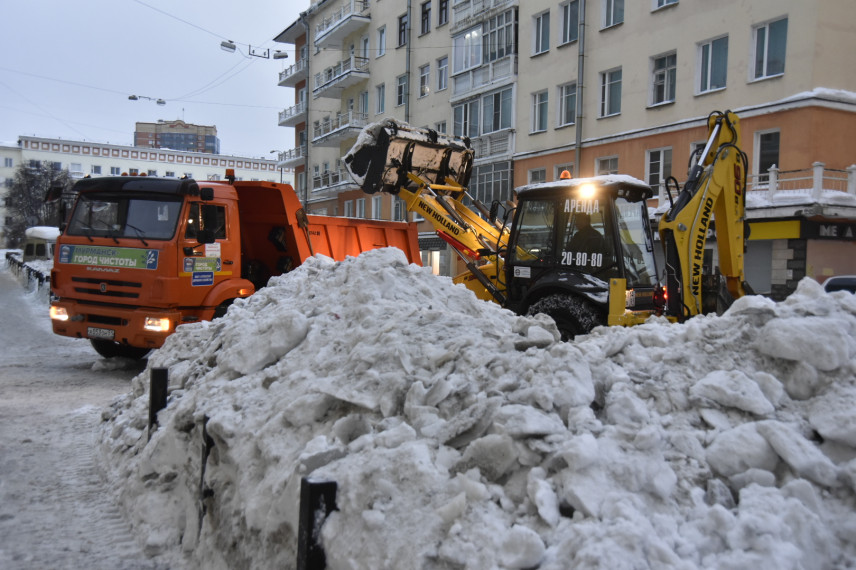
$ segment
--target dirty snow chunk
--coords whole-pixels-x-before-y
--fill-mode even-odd
[[[276,362],[302,342],[308,333],[309,325],[307,318],[297,311],[272,311],[256,315],[249,319],[242,311],[230,311],[227,316],[228,324],[223,333],[223,348],[217,355],[217,364],[220,368],[233,371],[245,375],[256,372]]]
[[[729,371],[720,370],[712,372],[700,380],[690,388],[690,395],[702,401],[707,400],[714,402],[720,406],[734,408],[760,415],[766,415],[772,413],[775,408],[765,396],[758,384],[741,371],[737,370]]]
[[[502,426],[505,432],[515,438],[521,438],[547,435],[566,432],[565,426],[559,417],[555,414],[546,414],[529,406],[514,404],[501,407],[494,417],[494,422]]]
[[[515,350],[524,351],[530,347],[545,348],[557,341],[552,332],[540,326],[531,326],[528,329],[525,337],[515,340]]]
[[[837,479],[837,468],[819,449],[791,427],[784,423],[772,420],[757,423],[758,432],[764,437],[779,456],[793,469],[796,474],[828,487],[835,486]]]
[[[740,424],[733,429],[720,433],[708,448],[706,454],[707,460],[713,470],[722,475],[728,477],[738,474],[753,468],[773,471],[780,459],[765,437],[758,432],[757,423]]]
[[[537,567],[543,559],[546,549],[544,543],[538,534],[533,530],[521,525],[514,525],[506,535],[501,547],[500,554],[501,565],[507,568],[520,569]]]
[[[556,527],[559,521],[560,514],[558,498],[551,485],[545,478],[546,474],[543,468],[534,468],[528,473],[527,494],[530,500],[536,508],[540,517],[551,527]]]
[[[834,386],[829,392],[814,400],[810,407],[808,417],[810,424],[825,439],[842,443],[856,450],[856,415],[854,411],[856,407],[856,386]]]
[[[763,354],[782,359],[805,362],[822,371],[835,370],[848,362],[850,353],[849,332],[836,321],[828,318],[814,317],[787,317],[773,320],[765,324],[758,335],[757,349]]]

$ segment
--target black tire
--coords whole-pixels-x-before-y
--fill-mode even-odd
[[[566,294],[554,294],[543,297],[530,306],[527,315],[533,315],[543,313],[554,319],[563,341],[569,341],[579,335],[587,334],[596,326],[606,324],[603,316],[589,303],[581,298]]]
[[[218,305],[215,309],[212,319],[216,319],[225,316],[227,312],[229,307],[233,303],[234,299],[229,299],[225,301]]]
[[[91,344],[96,352],[104,358],[120,357],[138,360],[143,358],[148,355],[151,349],[134,347],[107,340],[99,339],[90,339]]]

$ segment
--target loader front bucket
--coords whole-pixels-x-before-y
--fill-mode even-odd
[[[405,123],[390,118],[381,122],[370,124],[364,128],[355,144],[343,159],[345,166],[356,183],[367,193],[372,194],[381,191],[397,194],[399,188],[405,187],[410,183],[407,174],[412,173],[433,184],[446,184],[449,178],[466,188],[472,171],[473,155],[467,140],[449,137],[429,129],[411,127]]]

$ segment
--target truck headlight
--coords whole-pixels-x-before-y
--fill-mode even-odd
[[[146,317],[144,323],[144,329],[148,331],[157,332],[169,332],[171,325],[169,318],[151,317]]]
[[[50,306],[50,317],[52,320],[65,321],[69,321],[69,316],[66,308],[62,307]]]

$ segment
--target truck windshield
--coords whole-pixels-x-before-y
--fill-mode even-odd
[[[654,247],[648,227],[647,207],[644,203],[631,203],[620,197],[615,200],[616,210],[616,218],[618,227],[627,282],[627,287],[648,287],[657,285],[657,279],[655,261],[653,249]]]
[[[90,237],[106,237],[113,238],[126,237],[144,240],[170,240],[174,235],[182,204],[182,197],[160,195],[154,196],[108,193],[97,194],[81,194],[76,204],[66,231],[67,235],[80,235]]]

